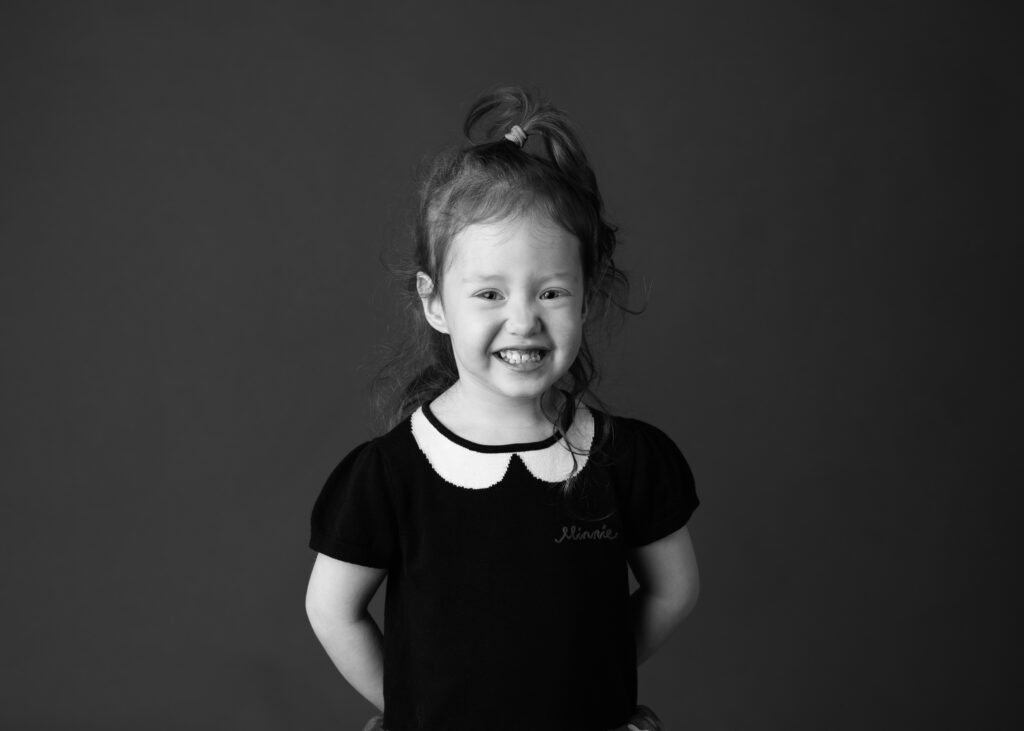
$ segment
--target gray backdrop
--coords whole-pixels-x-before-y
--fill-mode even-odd
[[[653,422],[673,437],[690,460],[703,503],[690,524],[703,579],[696,611],[640,672],[640,701],[658,710],[670,730],[994,728],[1021,721],[1010,621],[1022,609],[1016,533],[1022,367],[1010,305],[1011,253],[1020,239],[1000,217],[1020,197],[1010,139],[1020,131],[1020,86],[1010,71],[1013,25],[969,4],[857,3],[830,9],[814,2],[564,3],[288,3],[216,4],[4,3],[0,16],[2,375],[3,728],[25,729],[358,729],[375,710],[338,675],[307,624],[302,602],[313,554],[306,546],[311,505],[329,471],[352,446],[373,434],[366,388],[397,298],[377,258],[384,247],[400,243],[416,165],[426,153],[458,138],[461,119],[477,91],[500,81],[538,85],[578,123],[625,244],[616,259],[651,296],[647,314],[628,320],[607,355],[601,393],[613,410]],[[372,609],[382,622],[382,591]]]

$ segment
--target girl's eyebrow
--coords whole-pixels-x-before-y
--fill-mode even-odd
[[[472,274],[462,279],[464,283],[476,281],[482,281],[501,280],[505,278],[499,274],[486,275],[476,274]],[[573,282],[577,281],[577,277],[571,272],[558,272],[548,276],[544,279],[553,279],[560,278],[569,280]]]

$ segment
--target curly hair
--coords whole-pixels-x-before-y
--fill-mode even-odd
[[[556,386],[565,397],[554,415],[545,413],[570,448],[575,466],[579,447],[569,444],[568,432],[578,405],[587,396],[608,411],[593,389],[601,378],[591,348],[592,339],[609,333],[614,308],[632,314],[642,313],[625,307],[615,295],[629,295],[628,276],[615,265],[613,255],[618,245],[617,228],[605,219],[603,200],[593,171],[572,123],[564,112],[544,101],[538,92],[515,86],[497,88],[480,95],[467,113],[462,130],[469,143],[445,148],[430,159],[418,189],[418,203],[412,229],[412,251],[405,250],[398,265],[385,265],[402,286],[403,328],[393,342],[383,344],[385,362],[372,381],[373,400],[382,431],[394,428],[424,403],[429,403],[459,379],[450,337],[427,324],[417,288],[417,272],[427,274],[439,294],[452,240],[464,227],[483,222],[501,221],[528,212],[537,213],[560,225],[578,239],[584,280],[584,332],[576,359]],[[588,453],[593,454],[614,435],[610,420],[604,418]],[[570,498],[578,490],[576,469],[561,485],[564,498]],[[544,155],[528,151],[526,140],[540,140]]]

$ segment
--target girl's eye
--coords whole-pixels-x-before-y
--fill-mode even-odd
[[[496,290],[487,290],[477,294],[476,296],[489,300],[497,299],[500,295]],[[566,293],[556,290],[547,290],[542,296],[546,299],[551,299],[560,298],[566,296]],[[546,297],[546,295],[556,295],[553,297]]]

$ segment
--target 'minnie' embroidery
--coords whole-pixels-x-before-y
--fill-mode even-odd
[[[563,526],[562,536],[553,541],[560,544],[563,540],[607,539],[611,540],[618,536],[618,532],[608,528],[603,524],[600,529],[588,530],[580,530],[578,526],[574,525],[570,526]]]

